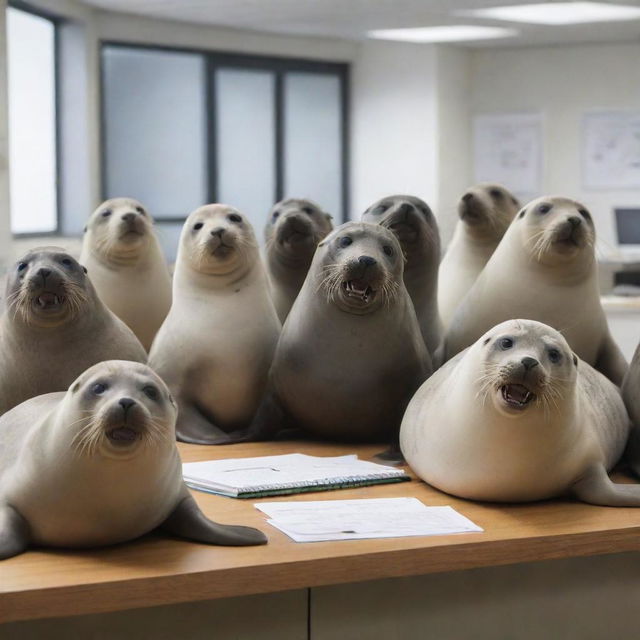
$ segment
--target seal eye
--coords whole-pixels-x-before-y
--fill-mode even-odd
[[[159,392],[157,388],[154,386],[150,385],[145,387],[144,387],[143,391],[147,397],[151,399],[152,400],[158,400],[159,398]]]
[[[302,207],[302,211],[309,215],[313,215],[313,211],[310,207],[306,206],[304,207]]]
[[[561,354],[557,349],[553,348],[548,351],[548,355],[551,362],[554,363],[558,363],[562,359],[562,355]]]
[[[538,213],[543,215],[547,213],[551,210],[552,206],[548,204],[544,203],[545,204],[541,204],[538,208]]]
[[[62,264],[68,267],[74,266],[73,265],[73,263],[71,259],[69,258],[63,258],[61,261]]]
[[[382,204],[376,207],[371,211],[372,215],[380,215],[384,213],[387,209],[388,208],[386,205]]]
[[[339,246],[343,248],[348,246],[352,244],[353,241],[351,237],[347,236],[346,236],[339,238]]]
[[[383,248],[383,252],[388,256],[393,256],[393,254],[394,252],[392,247],[388,245],[384,245]]]
[[[520,218],[520,219],[524,217],[526,212],[526,209],[524,209],[519,213],[518,218]]]
[[[273,220],[275,220],[279,217],[280,213],[279,211],[275,211],[272,216]]]
[[[583,208],[584,209],[580,209],[579,212],[584,219],[587,220],[591,220],[591,216],[587,210]]]
[[[500,349],[507,350],[513,347],[514,343],[513,339],[509,338],[502,338],[499,342]]]
[[[143,208],[139,206],[136,206],[135,209],[138,213],[142,215],[146,215],[146,214]]]
[[[240,215],[236,214],[229,214],[227,217],[229,221],[236,223],[240,223],[242,222],[242,218]]]
[[[112,211],[107,209],[101,213],[101,215],[103,218],[107,218],[107,217],[111,216],[112,212]]]
[[[203,227],[203,223],[201,222],[199,222],[195,224],[194,223],[193,230],[198,230],[202,228]]]
[[[489,192],[490,196],[494,198],[501,198],[503,195],[501,191],[497,189],[491,189]]]
[[[92,392],[96,395],[102,395],[107,389],[107,385],[103,383],[96,383],[92,388]]]
[[[17,268],[18,272],[22,272],[28,266],[27,263],[23,262],[22,262],[18,264]]]

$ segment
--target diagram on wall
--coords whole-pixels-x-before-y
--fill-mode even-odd
[[[476,182],[496,182],[502,184],[518,195],[534,195],[539,193],[541,189],[542,147],[542,115],[538,113],[502,113],[478,115],[474,119],[474,172]]]
[[[595,111],[587,113],[583,116],[582,143],[583,181],[585,189],[640,189],[640,111]]]

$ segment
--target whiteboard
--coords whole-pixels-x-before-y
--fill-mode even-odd
[[[585,189],[640,189],[640,111],[593,111],[583,115],[582,138],[583,185]]]
[[[542,157],[542,115],[538,113],[499,113],[474,116],[474,173],[476,182],[496,182],[502,184],[517,195],[537,194],[541,191]]]

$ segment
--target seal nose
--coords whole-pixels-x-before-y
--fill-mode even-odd
[[[124,397],[120,399],[118,404],[122,407],[125,413],[127,413],[128,409],[129,409],[136,404],[134,400],[130,398],[126,397]]]
[[[375,265],[378,262],[372,257],[364,255],[363,255],[358,258],[358,262],[366,267]]]
[[[217,228],[212,230],[210,233],[211,236],[216,236],[222,237],[223,234],[225,230],[221,227],[219,227]]]
[[[51,269],[45,268],[43,267],[38,270],[38,275],[42,276],[43,280],[47,280],[45,279],[52,273]]]
[[[522,358],[521,362],[524,367],[526,371],[528,371],[538,365],[539,363],[535,358],[529,357],[526,357]]]
[[[129,212],[131,213],[127,213],[122,216],[122,220],[129,222],[133,221],[135,218],[136,215],[137,214]]]
[[[404,203],[399,207],[398,211],[401,215],[408,216],[411,211],[412,211],[412,207],[410,204]]]
[[[568,218],[569,223],[575,228],[579,226],[580,226],[581,222],[582,221],[580,217],[574,216],[572,216]]]

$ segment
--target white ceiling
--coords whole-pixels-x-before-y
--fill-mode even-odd
[[[81,0],[86,4],[106,10],[123,12],[179,21],[293,35],[309,35],[356,39],[365,39],[367,30],[457,24],[476,24],[514,27],[522,33],[519,37],[464,44],[468,46],[509,46],[640,40],[640,20],[556,27],[507,23],[502,21],[474,19],[456,16],[454,12],[500,5],[527,4],[536,0],[265,0]],[[619,4],[640,6],[640,0],[618,0]]]

